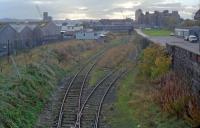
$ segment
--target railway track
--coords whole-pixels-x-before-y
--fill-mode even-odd
[[[95,66],[97,62],[99,57],[104,53],[106,49],[103,49],[98,53],[90,58],[84,65],[74,76],[74,77],[69,80],[64,82],[66,86],[64,86],[58,99],[56,104],[57,104],[53,111],[54,111],[55,119],[53,120],[52,127],[55,128],[61,128],[63,127],[70,128],[73,126],[74,126],[76,119],[76,114],[79,110],[80,106],[80,101],[83,90],[88,79],[87,79],[90,73]],[[61,104],[60,102],[61,100]],[[57,108],[58,107],[60,108]]]
[[[91,87],[86,86],[88,83],[90,72],[92,71],[96,64],[98,59],[97,58],[104,52],[100,52],[102,53],[97,54],[87,61],[85,65],[71,78],[64,84],[69,85],[64,87],[61,95],[61,99],[59,99],[55,109],[54,112],[55,113],[54,120],[52,124],[52,128],[90,128],[95,127],[95,128],[99,127],[99,123],[101,110],[104,100],[108,93],[111,88],[118,79],[119,79],[120,73],[115,72],[111,72],[96,84],[98,85]]]
[[[105,77],[90,91],[89,95],[85,95],[83,99],[85,99],[82,104],[81,107],[81,108],[78,113],[77,116],[76,124],[75,124],[74,128],[96,128],[100,127],[99,125],[100,115],[102,107],[103,104],[106,97],[109,92],[109,91],[115,83],[121,76],[123,73],[124,72],[120,73],[119,72],[117,73],[112,72]]]
[[[59,113],[54,120],[53,125],[52,127],[55,128],[63,128],[61,127],[69,128],[73,126],[74,126],[76,118],[76,114],[78,111],[79,101],[79,97],[80,93],[82,90],[85,84],[86,84],[87,78],[92,69],[95,67],[96,63],[96,60],[92,65],[89,64],[80,69],[71,80],[71,81],[68,86],[68,87],[64,93],[64,95],[61,104],[58,103],[58,106],[60,106],[58,113]],[[89,69],[85,68],[89,65],[90,65]]]

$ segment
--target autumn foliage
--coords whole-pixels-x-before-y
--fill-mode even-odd
[[[174,114],[178,116],[176,117],[183,118],[191,124],[196,127],[196,126],[200,126],[200,96],[197,94],[193,93],[189,87],[187,82],[185,78],[184,80],[184,77],[180,76],[175,73],[172,72],[168,74],[161,79],[160,88],[156,91],[155,96],[156,101],[157,101],[163,110],[172,114]]]
[[[163,47],[160,46],[155,44],[152,44],[151,46],[145,49],[144,50],[140,60],[139,67],[140,71],[140,75],[146,78],[150,79],[154,79],[163,75],[168,72],[171,64],[171,59],[166,53]]]

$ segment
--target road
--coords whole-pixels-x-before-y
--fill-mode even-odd
[[[187,41],[184,41],[184,39],[175,37],[176,36],[162,36],[164,37],[160,36],[149,36],[143,33],[141,29],[136,29],[136,32],[140,35],[148,39],[153,42],[162,46],[166,46],[166,44],[175,45],[182,48],[194,53],[200,55],[200,50],[199,50],[200,48],[199,43],[191,43]]]

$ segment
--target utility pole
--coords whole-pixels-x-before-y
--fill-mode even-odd
[[[7,56],[8,62],[9,64],[10,51],[10,43],[8,39],[7,46]]]

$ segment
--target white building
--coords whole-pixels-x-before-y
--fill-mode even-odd
[[[81,31],[77,32],[75,37],[77,38],[75,39],[82,40],[96,40],[102,37],[105,37],[107,33],[107,32],[102,31],[98,31],[97,33],[97,31],[89,30],[84,30],[86,31]]]

